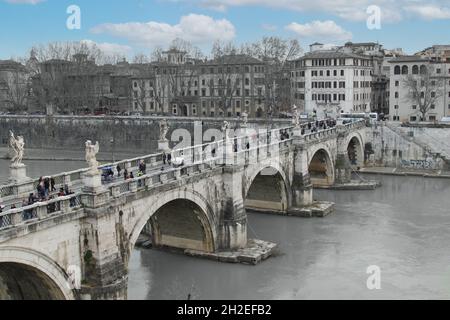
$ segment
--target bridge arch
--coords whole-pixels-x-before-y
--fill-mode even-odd
[[[36,251],[24,248],[16,247],[0,247],[0,300],[6,299],[21,300],[73,300],[76,298],[70,281],[65,271],[56,263],[50,258]]]
[[[311,180],[312,186],[326,186],[333,185],[335,181],[335,170],[333,158],[330,151],[328,147],[319,145],[315,149],[310,152],[310,157],[308,163],[308,170]]]
[[[269,211],[286,212],[291,199],[291,197],[288,178],[280,163],[276,161],[268,161],[255,166],[252,169],[243,182],[243,196],[245,207],[248,209],[253,209],[265,211]]]
[[[365,147],[364,140],[360,134],[358,133],[354,133],[350,135],[347,137],[345,144],[348,156],[351,164],[354,165],[359,166],[363,166],[365,158],[364,157],[364,149]]]
[[[153,203],[146,203],[142,206],[138,215],[138,219],[131,231],[130,236],[130,242],[131,248],[133,248],[139,236],[146,227],[150,224],[153,234],[153,241],[157,241],[156,246],[166,246],[181,249],[194,249],[209,252],[214,252],[217,248],[217,231],[215,227],[215,218],[213,209],[204,197],[198,193],[187,189],[165,192],[159,195]],[[189,225],[183,225],[177,224],[177,221],[188,221]]]

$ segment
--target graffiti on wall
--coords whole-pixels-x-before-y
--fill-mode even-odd
[[[431,159],[428,159],[424,160],[402,160],[401,164],[402,166],[403,167],[417,169],[434,169],[435,167],[435,162]]]

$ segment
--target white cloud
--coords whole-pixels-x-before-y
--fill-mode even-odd
[[[190,14],[181,18],[178,24],[172,25],[166,23],[151,21],[146,23],[136,22],[132,22],[116,24],[105,24],[99,25],[91,29],[91,32],[98,34],[103,33],[118,37],[127,39],[133,43],[145,47],[166,46],[170,44],[173,39],[180,38],[189,41],[195,45],[202,45],[210,43],[216,40],[231,41],[235,36],[235,28],[232,23],[225,19],[217,20],[205,15]]]
[[[47,0],[6,0],[6,2],[13,4],[30,4],[34,5],[45,1]]]
[[[450,9],[448,8],[439,7],[434,5],[413,5],[415,6],[410,6],[405,8],[406,10],[414,13],[420,17],[427,20],[442,19],[450,19]]]
[[[361,0],[295,0],[165,0],[173,2],[187,2],[198,5],[204,8],[210,8],[215,10],[224,11],[229,7],[238,6],[261,6],[291,10],[303,12],[319,12],[332,14],[343,19],[353,21],[366,21],[368,17],[366,11],[369,6],[376,5],[380,7],[382,14],[382,23],[393,22],[397,22],[403,19],[406,14],[428,19],[441,19],[448,18],[450,9],[448,0]],[[407,8],[412,5],[416,6],[412,10]]]
[[[85,43],[89,46],[95,46],[108,55],[114,55],[127,56],[131,54],[132,50],[133,49],[129,46],[112,43],[102,42],[104,43],[98,43],[91,40],[82,40],[81,42]]]
[[[341,27],[331,20],[324,21],[320,21],[316,20],[305,24],[301,24],[294,22],[286,26],[285,28],[293,32],[298,36],[302,38],[313,38],[318,40],[327,39],[332,39],[342,41],[349,40],[352,38],[352,34]]]

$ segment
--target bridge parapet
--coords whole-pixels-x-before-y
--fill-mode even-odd
[[[260,148],[267,148],[269,143],[282,141],[281,132],[286,133],[289,138],[293,138],[295,127],[288,127],[286,128],[276,129],[262,133],[249,130],[250,134],[237,137],[229,138],[228,142],[233,141],[237,146],[238,150],[248,149],[250,153],[249,158],[254,158],[253,153],[260,151]],[[225,140],[218,141],[204,144],[175,150],[172,153],[172,157],[183,157],[187,163],[206,162],[210,161],[208,152],[222,154],[224,154],[223,149],[228,148],[225,145]],[[28,196],[29,192],[34,190],[40,179],[36,178],[31,181],[24,184],[12,184],[0,186],[0,196],[3,202],[12,202],[17,205],[21,204],[21,200]],[[158,166],[163,164],[163,153],[157,153],[148,155],[111,163],[104,164],[98,167],[99,171],[110,166],[114,171],[118,165],[129,170],[137,170],[140,160],[153,167]],[[55,180],[55,185],[57,188],[66,186],[73,187],[81,187],[83,182],[83,175],[90,169],[85,168],[77,170],[58,174],[50,176]],[[309,144],[332,138],[336,133],[336,128],[332,128],[304,135],[303,135],[305,143]],[[361,128],[365,126],[365,121],[361,120],[344,125],[345,129],[349,131]],[[300,124],[300,130],[308,128],[308,123]],[[246,148],[247,142],[250,147]]]
[[[82,207],[80,194],[73,194],[75,195],[66,196],[44,202],[39,202],[22,208],[12,209],[0,214],[0,231],[2,231],[22,226],[28,224],[32,224],[44,220],[48,218],[60,216],[69,213]]]

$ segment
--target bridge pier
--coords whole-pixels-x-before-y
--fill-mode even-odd
[[[233,166],[225,166],[223,170],[223,180],[224,196],[222,201],[220,217],[219,234],[219,250],[236,250],[244,248],[247,246],[247,219],[242,192],[242,176],[243,166]]]
[[[289,205],[288,214],[296,216],[307,217],[317,216],[322,217],[332,213],[335,204],[327,202],[315,202],[313,198],[313,187],[308,169],[308,159],[306,146],[304,137],[302,136],[300,127],[294,130],[293,146],[294,144],[294,174],[291,189],[292,198]]]
[[[94,175],[85,177],[81,200],[87,215],[81,222],[80,235],[80,245],[82,280],[82,286],[80,292],[81,299],[88,300],[114,300],[127,299],[127,268],[129,257],[128,237],[124,231],[121,213],[117,218],[114,211],[110,209],[110,201],[112,201],[109,191],[96,183],[99,177]]]
[[[335,178],[335,184],[339,185],[340,184],[346,184],[351,182],[352,176],[352,170],[350,161],[347,152],[339,152],[337,155],[336,159],[335,170],[336,175]]]

